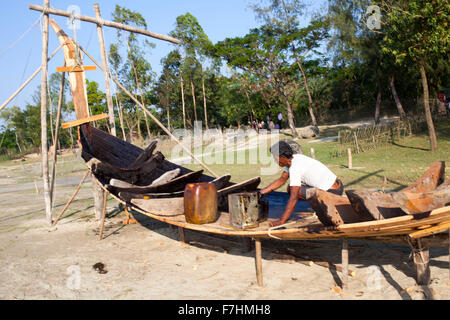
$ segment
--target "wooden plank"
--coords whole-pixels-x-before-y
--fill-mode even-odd
[[[411,233],[408,236],[412,239],[416,239],[420,238],[439,233],[443,232],[450,228],[450,221],[449,223],[445,223],[440,225],[435,226],[425,229]]]
[[[400,205],[393,199],[392,194],[374,191],[364,190],[346,190],[345,192],[353,208],[358,215],[367,221],[374,220],[381,220],[401,216],[406,214],[400,207]]]
[[[402,192],[407,191],[414,192],[418,192],[422,193],[431,191],[435,189],[440,184],[444,181],[445,173],[445,161],[437,161],[432,163],[428,170],[420,177],[417,181],[406,188],[399,191]]]
[[[74,106],[75,112],[77,119],[81,119],[86,118],[90,116],[88,108],[88,102],[86,89],[85,84],[86,80],[84,70],[80,72],[69,72],[69,80]],[[53,19],[49,19],[49,21],[60,42],[63,47],[65,61],[66,65],[71,66],[75,66],[78,62],[82,64],[83,63],[82,59],[81,52],[79,52],[80,56],[79,55],[80,61],[77,61],[76,47],[73,41],[59,26]]]
[[[65,67],[56,67],[56,71],[59,72],[80,72],[96,70],[96,66],[67,66]]]
[[[314,188],[307,191],[308,202],[315,212],[320,221],[326,226],[339,225],[346,223],[352,223],[364,221],[370,221],[364,216],[358,215],[352,207],[350,202],[347,197],[337,195],[329,192]]]
[[[398,203],[402,210],[409,214],[416,214],[430,211],[444,206],[448,203],[450,203],[450,186],[445,186],[443,187],[439,187],[435,190],[426,193],[408,192],[401,192],[392,194],[393,199]]]
[[[83,124],[95,121],[97,121],[108,118],[108,114],[99,114],[101,115],[96,115],[76,120],[63,123],[61,124],[62,128],[66,129],[72,127],[78,126]]]

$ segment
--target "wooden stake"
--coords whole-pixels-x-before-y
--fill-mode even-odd
[[[50,194],[52,201],[52,207],[54,200],[53,202],[54,187],[56,175],[56,165],[57,159],[58,143],[59,131],[61,115],[62,104],[64,95],[65,77],[65,73],[62,73],[62,77],[59,95],[59,96],[56,121],[55,128],[55,140],[53,148],[54,153],[53,155],[53,159],[51,175],[51,179]]]
[[[105,198],[106,198],[105,192],[103,190],[99,185],[99,183],[95,176],[91,173],[91,179],[92,189],[94,201],[94,211],[96,219],[101,219],[102,217],[102,212],[103,208],[102,203],[103,203]]]
[[[41,66],[37,68],[35,72],[15,91],[0,107],[0,111],[2,109],[12,101],[25,87],[41,70],[42,68],[42,64]],[[50,61],[62,47],[62,45],[59,45],[57,49],[55,49],[55,50],[47,60],[48,61]]]
[[[217,178],[220,177],[205,164],[199,159],[187,148],[174,136],[172,134],[151,112],[147,110],[147,108],[139,102],[137,98],[132,95],[118,80],[114,78],[110,75],[111,79],[138,105],[139,105],[144,112],[149,115],[152,120],[170,137],[180,145],[182,149],[188,153],[191,157],[205,169],[211,173],[215,177]],[[88,53],[80,46],[80,48],[102,71],[103,69],[97,61]]]
[[[421,239],[419,239],[415,242],[412,242],[412,248],[414,257],[414,261],[416,269],[416,281],[418,285],[429,285],[431,281],[429,263],[429,248],[422,245]]]
[[[103,232],[104,228],[104,224],[106,215],[106,209],[107,199],[107,195],[104,196],[103,205],[102,216],[100,228],[99,235],[99,239],[97,240],[102,240]]]
[[[349,148],[347,149],[348,157],[348,169],[352,169],[352,157],[351,148]]]
[[[185,235],[184,228],[180,227],[178,227],[179,238],[179,242],[183,244],[185,243]]]
[[[356,132],[354,132],[355,143],[355,145],[356,143],[357,153],[360,153],[360,149],[359,146]]]
[[[315,159],[315,153],[314,148],[311,148],[311,158]]]
[[[343,239],[342,242],[342,255],[341,253],[342,259],[342,283],[343,289],[347,289],[348,285],[348,241],[347,239]]]
[[[52,225],[52,209],[51,205],[52,201],[50,191],[49,171],[48,154],[48,144],[47,121],[47,87],[48,57],[48,41],[49,19],[48,13],[44,13],[43,17],[42,36],[42,57],[41,88],[41,143],[42,165],[44,196],[46,211],[46,217],[49,225]],[[50,5],[48,0],[44,0],[44,8],[48,8]]]
[[[53,227],[55,226],[64,213],[69,206],[70,204],[76,196],[85,180],[87,177],[90,171],[88,170],[87,170],[79,184],[71,197],[62,210],[53,223],[52,226]]]
[[[102,28],[101,24],[97,24],[97,31],[99,40],[101,57],[104,70],[105,91],[108,109],[109,121],[112,136],[116,136],[116,131],[114,113],[112,98],[111,93],[109,75],[108,77],[109,69],[104,41],[104,37]],[[96,17],[100,22],[101,16],[99,7],[99,3],[95,3],[94,6]]]
[[[263,282],[262,263],[262,257],[261,240],[257,238],[255,238],[255,263],[257,280],[258,286],[263,287]]]

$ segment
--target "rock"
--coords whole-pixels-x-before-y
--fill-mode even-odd
[[[299,132],[300,137],[304,139],[309,139],[318,136],[320,132],[319,128],[315,126],[308,126],[300,129]]]
[[[281,140],[289,144],[292,149],[295,155],[296,154],[304,154],[302,149],[301,145],[296,142],[295,141],[286,139],[287,140]]]

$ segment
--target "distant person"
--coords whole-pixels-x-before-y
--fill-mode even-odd
[[[306,200],[306,191],[310,188],[316,188],[340,195],[343,195],[344,187],[340,179],[323,164],[316,160],[299,153],[295,153],[290,144],[285,141],[280,141],[272,146],[270,150],[275,160],[279,166],[284,167],[281,177],[259,191],[262,195],[267,194],[278,189],[286,183],[289,178],[290,181],[288,189],[290,197],[286,207],[280,219],[271,223],[271,227],[284,224],[288,220],[294,209],[299,199]]]
[[[278,119],[278,125],[279,129],[282,129],[282,121],[283,117],[281,112],[279,112],[277,117]]]

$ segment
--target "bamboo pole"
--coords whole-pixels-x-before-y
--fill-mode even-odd
[[[165,133],[179,144],[182,148],[184,150],[196,161],[205,169],[211,173],[214,177],[218,178],[219,176],[207,166],[199,159],[188,149],[174,136],[172,134],[158,119],[139,102],[137,98],[132,95],[118,80],[114,78],[109,74],[110,78],[138,105],[142,108],[144,112],[148,114],[152,119]],[[96,64],[99,69],[103,70],[99,63],[88,53],[80,45],[80,49]]]
[[[343,289],[347,289],[348,287],[348,240],[344,238],[342,241],[342,253],[341,251],[342,257],[342,283]]]
[[[37,68],[35,72],[15,91],[0,107],[0,111],[2,109],[12,101],[25,87],[42,69],[42,64],[41,66]],[[62,45],[59,45],[52,54],[48,57],[47,62],[51,60],[62,47]]]
[[[45,15],[52,14],[69,18],[73,16],[75,19],[87,22],[94,23],[98,25],[112,27],[118,29],[140,34],[158,39],[176,44],[179,44],[179,40],[169,36],[159,34],[146,30],[115,22],[106,20],[73,13],[48,7],[36,5],[30,4],[29,9],[41,12],[45,11]]]
[[[257,278],[258,286],[263,287],[263,283],[262,264],[262,259],[261,255],[262,255],[261,243],[261,239],[255,238],[255,260],[256,274]]]
[[[62,77],[59,95],[57,113],[56,121],[55,126],[55,138],[53,148],[53,161],[52,166],[51,177],[50,196],[52,200],[52,207],[53,205],[53,201],[54,187],[56,175],[56,164],[57,160],[58,142],[60,122],[62,105],[64,93],[65,79],[65,72],[63,72]]]
[[[60,213],[54,221],[52,225],[52,227],[54,227],[62,216],[69,206],[70,204],[78,193],[81,187],[88,175],[90,171],[91,170],[87,170],[85,174],[79,184],[71,197],[64,207]]]
[[[42,61],[41,84],[41,142],[42,164],[42,170],[44,190],[44,196],[46,211],[46,218],[50,226],[52,223],[52,215],[50,187],[49,175],[48,150],[47,113],[47,83],[48,61],[48,41],[49,19],[48,13],[44,13],[42,31]],[[44,0],[44,7],[49,8],[49,0]]]
[[[110,83],[109,76],[108,78],[109,69],[104,41],[104,36],[101,24],[97,24],[97,30],[100,48],[101,57],[104,70],[105,91],[108,109],[109,121],[112,136],[116,136],[116,130],[114,112],[113,103],[111,94]],[[98,2],[93,5],[95,12],[97,20],[101,20],[101,16]]]
[[[347,149],[348,159],[348,169],[352,169],[352,157],[351,148],[349,148]]]
[[[104,229],[104,225],[106,214],[106,213],[107,195],[108,194],[106,194],[103,201],[103,205],[102,218],[100,228],[99,235],[99,239],[97,240],[102,240],[103,233]]]

